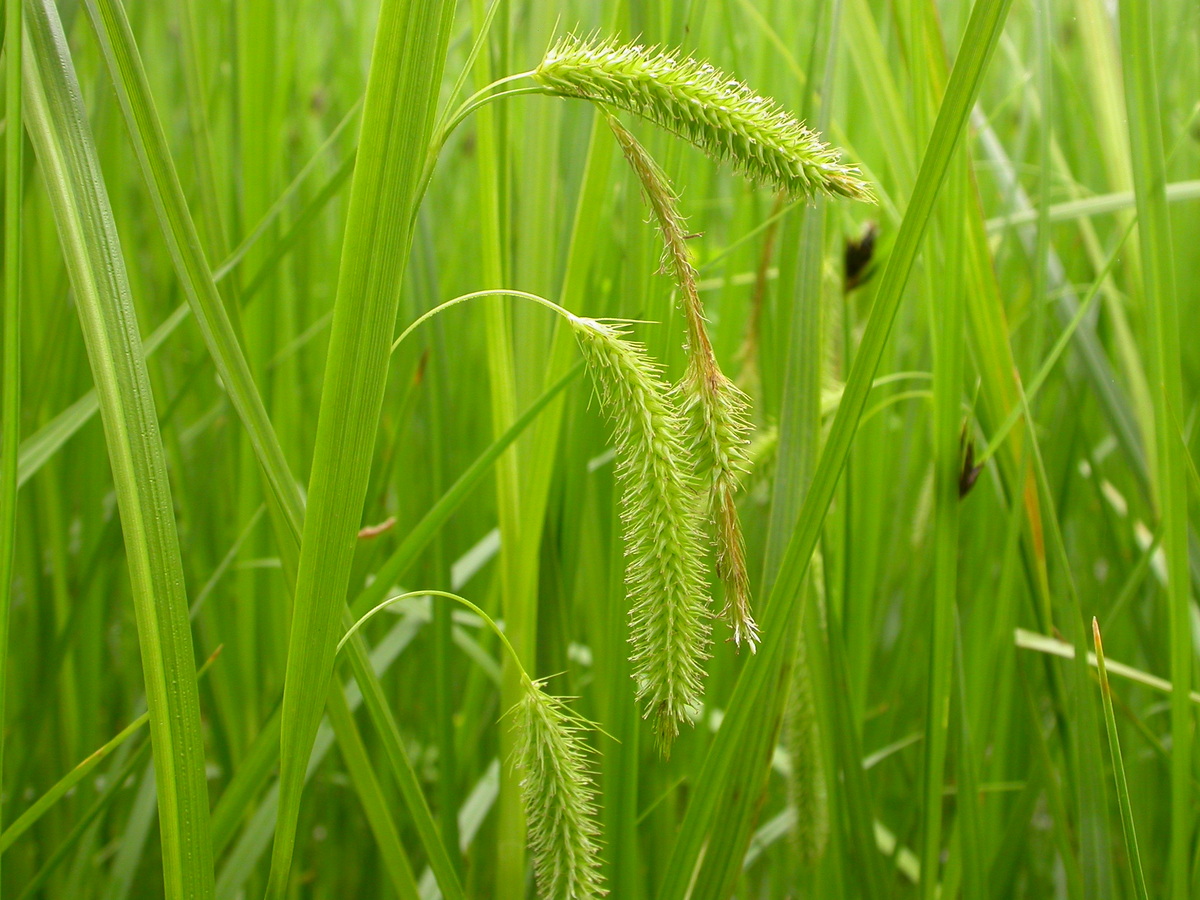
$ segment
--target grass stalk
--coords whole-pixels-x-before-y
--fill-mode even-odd
[[[93,370],[122,519],[138,624],[156,769],[165,892],[169,898],[208,898],[213,894],[213,875],[204,751],[181,558],[163,448],[123,258],[93,141],[84,113],[73,64],[54,5],[31,2],[26,5],[24,82],[28,129],[44,175],[61,238]]]
[[[435,97],[449,37],[450,3],[422,5],[392,0],[381,7],[364,110],[358,162],[353,181],[328,354],[296,586],[281,723],[280,799],[269,887],[270,896],[284,897],[289,879],[304,774],[333,667],[334,632],[339,621],[358,529],[387,371],[388,353],[411,236],[412,208],[426,144],[432,131]]]
[[[2,319],[3,365],[0,386],[0,723],[5,722],[7,686],[9,631],[17,524],[18,465],[21,427],[21,291],[24,182],[24,129],[22,107],[22,3],[9,0],[5,5],[5,32],[7,36],[5,59],[5,108],[6,112],[4,234],[4,286]],[[4,735],[0,733],[0,784],[3,776]],[[3,808],[0,804],[0,827],[3,823]]]
[[[1135,196],[1137,200],[1143,286],[1149,309],[1151,377],[1150,381],[1157,452],[1155,475],[1156,496],[1163,527],[1163,547],[1168,565],[1167,595],[1171,676],[1174,687],[1171,700],[1171,825],[1169,881],[1170,896],[1183,899],[1190,891],[1191,838],[1194,819],[1189,787],[1192,769],[1193,717],[1188,698],[1193,679],[1190,621],[1190,574],[1188,570],[1188,536],[1186,475],[1179,442],[1173,438],[1173,411],[1184,409],[1181,367],[1180,324],[1171,241],[1171,221],[1165,195],[1166,174],[1158,91],[1153,9],[1136,2],[1120,3],[1121,49]]]
[[[1108,678],[1098,619],[1093,617],[1092,624],[1094,645],[1104,710],[1106,726],[1126,847],[1136,897],[1140,900],[1148,899],[1133,817],[1132,808],[1113,707],[1111,690]]]
[[[769,634],[789,620],[797,600],[799,586],[819,536],[821,525],[843,466],[908,277],[954,149],[962,133],[984,71],[998,41],[1009,4],[1008,0],[980,0],[974,7],[901,229],[881,280],[870,319],[807,496],[780,567],[780,574],[767,600],[763,631],[767,636],[762,651],[742,673],[730,702],[730,710],[705,762],[701,777],[707,784],[720,784],[736,756],[755,708],[764,700],[780,663],[781,647]],[[661,897],[683,897],[716,806],[715,795],[699,795],[690,807],[663,883]]]
[[[527,583],[522,577],[523,520],[521,507],[519,445],[513,444],[496,462],[496,496],[500,530],[501,606],[522,664],[534,666],[537,629],[537,583]],[[495,107],[485,105],[476,114],[476,138],[480,161],[478,166],[482,273],[488,284],[506,283],[506,233],[502,228],[502,182],[507,155],[504,143],[507,137]],[[511,314],[505,297],[495,296],[487,301],[487,361],[493,437],[501,436],[516,417],[516,378]],[[525,823],[519,783],[511,770],[502,770],[497,822],[497,890],[514,896],[522,891],[525,881]],[[502,662],[501,706],[509,709],[523,694],[520,676],[507,656]],[[477,80],[482,85],[491,81],[491,53],[482,53],[476,62]],[[472,0],[472,15],[477,31],[482,32],[489,18],[481,0]],[[513,753],[513,735],[501,732],[501,757]],[[500,15],[507,15],[507,5],[502,3]]]

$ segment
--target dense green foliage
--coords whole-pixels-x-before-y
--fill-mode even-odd
[[[1183,898],[1200,895],[1200,760],[1193,743],[1200,547],[1188,524],[1197,496],[1199,358],[1189,328],[1200,303],[1200,7],[1192,0],[667,0],[559,4],[536,0],[7,0],[0,497],[0,896],[63,898],[618,898]]]

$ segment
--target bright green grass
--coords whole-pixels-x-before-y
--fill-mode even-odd
[[[591,765],[604,883],[615,899],[1188,897],[1200,894],[1194,678],[1200,546],[1187,527],[1196,494],[1200,201],[1200,9],[1193,0],[603,0],[345,0],[7,0],[5,16],[5,223],[0,489],[1,896],[61,898],[534,898],[540,882],[524,835],[585,834],[589,788],[568,771],[556,782],[571,800],[569,828],[545,828],[520,781],[538,758]],[[438,313],[389,353],[394,337],[429,308],[466,293],[507,289],[542,296],[581,316],[625,318],[672,385],[687,371],[686,328],[656,223],[602,113],[583,100],[551,98],[528,76],[495,88],[506,96],[454,113],[477,88],[532,69],[566,32],[680,47],[734,74],[821,132],[868,180],[877,200],[782,201],[732,170],[763,180],[775,164],[718,166],[723,151],[692,125],[678,128],[710,154],[627,111],[616,112],[677,190],[716,361],[749,396],[753,444],[738,500],[761,646],[738,653],[715,618],[701,706],[663,757],[631,676],[623,497],[611,452],[612,428],[567,321],[517,297],[494,295]],[[843,251],[869,220],[879,224],[874,256],[860,287],[845,289]],[[334,654],[350,625],[391,596],[427,589],[376,614]],[[476,613],[439,598],[459,593],[502,625],[508,647]],[[725,602],[710,552],[704,562],[715,614]],[[960,498],[967,448],[983,470]],[[582,843],[574,883],[594,884]]]

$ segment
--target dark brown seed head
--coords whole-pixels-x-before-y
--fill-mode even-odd
[[[871,276],[874,270],[871,266],[879,226],[873,221],[868,221],[857,238],[848,238],[845,243],[844,266],[845,290],[849,291],[859,286]]]

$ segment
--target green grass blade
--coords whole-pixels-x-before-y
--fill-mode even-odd
[[[220,854],[227,850],[241,824],[246,825],[219,868],[216,893],[218,898],[238,897],[257,862],[269,847],[274,829],[278,799],[278,784],[271,785],[265,792],[279,753],[280,715],[277,708],[255,739],[235,777],[218,802],[213,815],[214,846]],[[421,624],[407,617],[396,624],[371,652],[372,673],[378,678],[384,675],[411,643]],[[320,730],[305,777],[310,779],[331,748],[335,737],[332,727],[326,723]],[[352,713],[362,705],[362,695],[355,684],[345,686],[345,697]]]
[[[856,763],[863,758],[861,730],[851,705],[842,625],[835,612],[822,603],[818,593],[818,605],[806,616],[805,627],[817,631],[817,639],[808,645],[818,651],[813,655],[817,663],[814,668],[826,673],[823,682],[831,686],[830,719],[833,740],[842,764],[844,791],[840,792],[850,847],[846,860],[853,881],[861,881],[870,896],[887,897],[886,871],[876,851],[877,821],[867,779],[862,767]],[[818,574],[818,566],[814,563],[814,577]]]
[[[1136,204],[1136,197],[1132,191],[1119,191],[1049,205],[1046,211],[1048,223],[1059,223],[1087,217],[1093,217],[1134,208]],[[1027,208],[988,219],[985,224],[989,233],[996,233],[1011,227],[1027,226],[1038,221],[1038,209]],[[1200,199],[1200,180],[1170,182],[1166,186],[1167,202],[1174,203]]]
[[[207,346],[232,402],[245,425],[256,454],[291,529],[299,535],[303,514],[300,495],[269,419],[224,303],[219,295],[185,199],[150,92],[148,81],[121,0],[86,0],[87,9],[98,36],[158,219],[175,267]]]
[[[272,897],[285,896],[290,872],[304,776],[333,668],[335,646],[369,474],[401,284],[412,237],[412,206],[431,130],[453,4],[385,0],[380,11],[365,103],[357,166],[353,181],[323,387],[296,586],[282,711],[280,797],[269,888]]]
[[[353,172],[355,154],[350,154],[305,205],[278,240],[270,246],[261,265],[242,290],[241,301],[247,304],[266,283],[286,254],[298,243],[304,232],[337,194]],[[90,391],[21,443],[18,468],[18,486],[22,486],[99,410],[94,391]],[[250,236],[213,272],[212,280],[219,283],[232,272],[250,247],[254,246],[266,231],[266,226],[278,216],[283,203],[294,189],[290,188]],[[143,342],[143,354],[151,356],[191,313],[191,307],[185,303],[174,310]],[[235,359],[231,364],[240,365]]]
[[[99,411],[99,399],[94,389],[89,391],[22,442],[20,446],[17,477],[19,486],[23,485],[74,435]],[[149,336],[142,343],[142,354],[147,357],[154,353],[166,339],[190,313],[189,307],[184,305],[179,307]]]
[[[937,306],[931,317],[934,330],[934,402],[933,407],[934,485],[934,597],[930,619],[928,696],[925,745],[922,863],[922,896],[928,900],[937,897],[939,864],[942,853],[942,794],[950,720],[954,624],[958,587],[960,483],[964,427],[961,409],[965,343],[964,336],[965,291],[960,234],[965,211],[966,169],[964,155],[954,158],[939,212],[942,259],[938,269],[937,290],[928,294]]]
[[[528,541],[522,533],[519,445],[512,445],[496,462],[496,496],[500,534],[501,608],[520,662],[536,674],[537,596],[535,583],[526,583],[522,576],[521,556]],[[507,136],[504,129],[505,121],[492,106],[483,106],[476,114],[477,167],[480,232],[481,275],[487,288],[506,285],[507,234],[502,195],[507,172]],[[514,362],[513,323],[509,298],[496,296],[485,300],[487,365],[493,435],[500,436],[516,417],[516,374]],[[501,896],[517,895],[525,885],[526,823],[520,788],[520,774],[507,765],[501,769],[501,785],[497,806],[496,889]],[[518,666],[506,656],[502,661],[501,706],[507,710],[519,702],[523,689]],[[491,30],[491,18],[482,0],[472,0],[471,11],[476,33]],[[481,89],[491,81],[491,51],[476,59],[476,77]],[[511,729],[500,730],[500,757],[509,759],[516,741]],[[499,53],[506,52],[501,38]]]
[[[125,828],[109,876],[108,886],[102,900],[123,900],[131,896],[132,884],[144,856],[147,841],[155,821],[155,800],[153,771],[147,769],[141,777],[130,813],[126,819]]]
[[[419,896],[417,883],[386,804],[384,794],[339,683],[333,682],[331,686],[326,708],[338,736],[341,754],[364,806],[364,810],[376,839],[393,888],[402,900],[416,900]]]
[[[1068,770],[1075,796],[1080,863],[1086,897],[1108,897],[1113,895],[1114,887],[1104,785],[1100,772],[1102,752],[1098,740],[1099,719],[1088,684],[1088,671],[1083,609],[1059,520],[1052,488],[1026,396],[1022,391],[1020,400],[1029,429],[1029,443],[1033,472],[1046,514],[1044,521],[1050,558],[1055,564],[1069,604],[1056,620],[1066,625],[1073,640],[1074,653],[1069,684],[1074,694],[1071,705],[1060,714],[1071,727],[1071,740],[1068,749],[1072,765]]]
[[[961,847],[950,853],[948,865],[943,870],[943,789],[951,723],[955,619],[959,581],[960,481],[965,433],[961,409],[965,349],[964,332],[967,286],[964,259],[966,252],[963,223],[967,212],[968,177],[965,152],[955,153],[937,206],[924,275],[925,296],[929,297],[933,370],[932,446],[933,450],[933,598],[928,620],[928,674],[922,779],[921,895],[930,900],[942,892],[954,893],[948,885],[961,861]],[[933,40],[936,12],[932,3],[916,0],[910,7],[910,39],[919,50],[913,56],[929,61],[914,74],[917,110],[930,109],[946,78],[940,57],[941,47]],[[924,133],[925,124],[918,124],[918,133]]]
[[[985,865],[987,860],[983,839],[983,806],[981,801],[977,753],[975,749],[975,739],[970,728],[970,712],[966,690],[961,627],[961,619],[956,619],[955,664],[955,707],[958,720],[957,733],[957,833],[961,850],[963,895],[985,900],[994,894],[987,880]]]
[[[488,447],[409,531],[399,547],[379,568],[373,584],[361,593],[353,604],[354,615],[360,615],[384,598],[394,583],[403,575],[442,527],[489,471],[496,459],[582,371],[582,364],[577,364],[523,413],[503,436]],[[214,846],[220,851],[231,839],[244,805],[265,781],[279,752],[279,718],[277,713],[264,726],[236,777],[219,801],[213,815]],[[390,760],[395,770],[403,770],[402,753],[398,758],[394,741],[389,746]],[[380,732],[391,732],[395,724],[390,715],[384,714]],[[360,683],[367,683],[364,673],[356,667],[355,674]],[[426,849],[431,857],[438,856],[437,849]],[[411,779],[402,779],[402,785],[411,785]],[[445,876],[444,870],[439,870],[439,880]],[[382,704],[376,708],[382,713]]]
[[[243,303],[247,303],[255,297],[275,272],[280,262],[297,244],[307,228],[326,207],[332,198],[338,194],[353,172],[357,156],[356,152],[347,154],[335,171],[290,223],[286,231],[270,245],[258,268],[246,283],[241,298]],[[236,251],[230,258],[230,262],[240,258]],[[230,271],[226,263],[218,274]],[[263,232],[258,231],[252,238],[258,238]],[[269,218],[264,218],[264,226]]]
[[[1015,645],[1021,648],[1069,659],[1075,659],[1075,646],[1071,643],[1018,628],[1015,633]],[[1109,659],[1107,663],[1107,670],[1111,673],[1131,680],[1153,690],[1169,695],[1173,694],[1174,689],[1171,682],[1134,667]],[[1191,702],[1200,704],[1200,692],[1191,691],[1189,695]],[[1088,663],[1095,668],[1099,664],[1094,654],[1088,653]]]
[[[135,719],[110,740],[82,761],[40,797],[0,834],[0,853],[4,852],[53,806],[86,777],[117,748],[149,722],[149,714],[145,713]]]
[[[5,851],[50,809],[127,740],[149,722],[149,712],[137,717],[107,742],[98,748],[65,775],[31,805],[13,822],[0,833],[0,854]],[[197,678],[201,678],[218,656],[215,652],[196,673]]]
[[[79,818],[19,895],[19,900],[29,900],[39,895],[40,890],[47,880],[63,862],[70,851],[81,839],[95,820],[113,803],[133,773],[146,764],[151,742],[142,744],[113,775],[105,789]]]
[[[725,775],[741,751],[742,744],[758,722],[755,712],[768,697],[784,654],[783,636],[800,598],[799,589],[850,446],[930,216],[954,150],[964,130],[988,62],[998,41],[1011,0],[976,0],[905,216],[880,283],[872,312],[810,489],[781,566],[780,574],[766,604],[763,628],[764,646],[743,671],[729,705],[729,711],[705,761],[699,781],[711,789],[693,798],[663,879],[659,896],[665,900],[684,897],[707,833]]]
[[[241,242],[213,271],[213,280],[220,281],[241,265],[249,252],[261,242],[275,224],[279,222],[292,199],[298,195],[301,188],[322,158],[334,145],[355,119],[361,108],[361,97],[332,131],[322,144]],[[328,199],[345,180],[347,166],[352,172],[356,149],[351,148],[334,173],[313,196],[309,204],[319,204],[318,198]],[[305,217],[302,213],[292,225],[293,230]],[[286,236],[280,238],[280,243],[286,242]],[[247,302],[248,297],[242,297],[242,303]],[[264,261],[262,269],[268,268]],[[260,269],[258,277],[264,275]]]
[[[5,31],[8,36],[5,55],[5,112],[4,288],[2,317],[3,365],[0,387],[0,723],[5,722],[10,614],[12,594],[16,533],[21,407],[21,340],[20,335],[22,248],[22,208],[24,200],[24,131],[22,107],[22,2],[5,2]],[[2,782],[4,734],[0,734],[0,784]],[[0,805],[0,827],[4,823]]]
[[[826,366],[827,312],[822,301],[823,262],[828,202],[819,198],[803,214],[798,243],[781,254],[779,264],[791,266],[795,273],[790,295],[794,298],[784,319],[788,332],[779,415],[779,460],[775,473],[761,593],[770,591],[813,474],[821,442],[821,386]],[[730,791],[724,799],[693,895],[697,898],[724,896],[733,889],[759,811],[736,791]],[[788,690],[799,690],[796,682],[813,676],[799,655],[785,671],[789,686],[777,693],[775,706],[760,722],[760,733],[753,749],[743,755],[745,772],[735,777],[751,785],[753,791],[763,791],[761,760],[775,743]],[[809,83],[820,84],[820,97],[833,97],[843,4],[830,3],[817,33],[822,52],[812,54]],[[817,784],[797,784],[799,796],[807,808],[817,797]],[[815,126],[820,133],[828,129],[829,105],[823,103]],[[793,621],[782,640],[795,647],[800,621]],[[811,709],[807,722],[797,724],[810,731],[816,730]],[[807,582],[799,590],[808,592]]]
[[[435,821],[429,809],[416,774],[404,748],[404,742],[379,681],[373,677],[365,643],[359,634],[348,643],[347,654],[368,711],[383,742],[386,758],[408,807],[413,814],[414,821],[423,844],[428,851],[430,865],[447,900],[462,900],[463,894],[453,865],[438,832]],[[342,631],[352,628],[356,619],[343,606]]]
[[[357,617],[376,605],[387,595],[447,521],[510,445],[517,439],[583,370],[583,362],[579,362],[551,386],[515,420],[505,433],[491,443],[454,482],[413,528],[409,530],[401,544],[378,568],[374,580],[352,601],[351,611]]]
[[[1174,687],[1171,699],[1171,832],[1169,874],[1170,896],[1179,900],[1189,896],[1193,814],[1190,784],[1194,720],[1189,700],[1193,674],[1186,476],[1179,444],[1174,435],[1172,411],[1185,409],[1181,370],[1180,317],[1177,303],[1170,215],[1165,193],[1166,176],[1159,94],[1162,82],[1155,68],[1154,5],[1124,0],[1120,4],[1121,50],[1134,185],[1137,201],[1144,295],[1149,308],[1151,390],[1157,450],[1155,490],[1164,529],[1162,542],[1168,565],[1167,601],[1169,610],[1171,675]]]
[[[54,4],[29,2],[26,7],[26,41],[25,82],[29,129],[55,215],[97,388],[129,560],[155,757],[166,895],[171,898],[206,898],[212,896],[213,876],[204,749],[183,573],[163,449],[120,245],[72,62]]]
[[[1142,486],[1149,484],[1147,463],[1137,421],[1128,392],[1123,389],[1093,325],[1085,320],[1075,331],[1074,345],[1082,360],[1089,378],[1090,386],[1103,405],[1122,447],[1133,463]],[[1006,193],[1012,196],[1020,212],[1036,219],[1037,211],[1019,184],[1013,163],[991,128],[987,126],[980,129],[980,138],[984,154],[997,174]],[[1048,261],[1051,270],[1047,285],[1049,289],[1059,292],[1058,307],[1060,321],[1068,326],[1082,305],[1066,280],[1066,274],[1056,253],[1052,252]],[[1036,245],[1036,231],[1031,225],[1019,229],[1023,242],[1032,254]],[[996,412],[1009,416],[1020,405],[1012,401]]]
[[[1132,809],[1114,713],[1098,619],[1092,617],[1093,636],[1107,731],[1127,853],[1136,894],[1139,900],[1148,900],[1133,818]]]
[[[342,696],[318,689],[321,634],[416,586],[469,594],[589,721],[605,886],[621,900],[992,898],[1086,900],[1140,896],[1121,826],[1135,823],[1146,895],[1169,897],[1182,868],[1188,896],[1200,890],[1194,807],[1185,866],[1171,859],[1174,737],[1196,742],[1200,684],[1176,684],[1183,630],[1162,475],[1176,453],[1175,517],[1200,499],[1200,345],[1188,340],[1200,284],[1181,277],[1200,232],[1200,16],[1190,0],[1123,1],[887,0],[675,0],[562,4],[478,0],[267,0],[27,0],[5,12],[59,11],[122,252],[165,462],[196,661],[223,644],[222,664],[197,683],[216,895],[223,900],[365,897],[534,900],[531,859],[568,846],[532,847],[517,821],[499,641],[475,614],[410,597],[369,621],[331,676]],[[96,900],[165,896],[156,769],[127,549],[101,408],[68,259],[100,244],[63,245],[43,166],[32,149],[6,172],[0,347],[0,444],[16,439],[16,504],[0,515],[0,555],[11,550],[0,789],[0,892]],[[621,493],[610,424],[581,371],[574,329],[522,302],[436,317],[381,370],[347,361],[376,338],[396,290],[401,327],[447,298],[500,287],[551,299],[577,315],[627,323],[669,384],[680,380],[696,350],[646,208],[597,107],[549,96],[529,74],[567,32],[649,59],[660,46],[705,62],[827,136],[868,179],[879,204],[785,202],[638,116],[625,123],[674,185],[692,263],[714,356],[750,399],[749,470],[735,498],[764,646],[738,654],[715,625],[703,692],[668,759],[653,752],[632,672],[624,536],[639,517]],[[444,71],[417,75],[430,118],[399,87],[415,30],[379,22],[380,13],[425,23],[424,59],[446,38]],[[321,716],[309,754],[280,736],[298,577],[308,640],[292,658],[291,735],[314,707]],[[1099,620],[1126,785],[1117,786],[1088,620]],[[1172,400],[1161,287],[1174,264],[1181,395]],[[687,86],[653,71],[631,91],[668,90],[686,119]],[[3,97],[0,125],[11,151],[31,120]],[[963,424],[978,443],[959,499],[954,477]],[[964,41],[996,45],[975,92]],[[753,154],[718,108],[705,134]],[[236,342],[187,320],[222,305]],[[418,139],[411,201],[403,178],[363,176],[403,168],[409,140]],[[1200,540],[1187,525],[1188,592],[1200,589]],[[704,553],[713,613],[722,606],[717,553]],[[290,821],[295,827],[290,872],[270,869]],[[142,743],[143,760],[99,807],[94,804]],[[350,256],[378,265],[350,298]],[[1143,225],[1144,209],[1166,201],[1170,230]],[[326,528],[304,506],[324,478]],[[4,311],[19,278],[19,331],[3,325]],[[949,156],[952,105],[968,117]],[[1191,731],[1180,730],[1177,693],[1187,693]],[[329,350],[336,303],[349,326]],[[44,69],[29,51],[0,65]],[[244,422],[246,396],[267,415]]]

